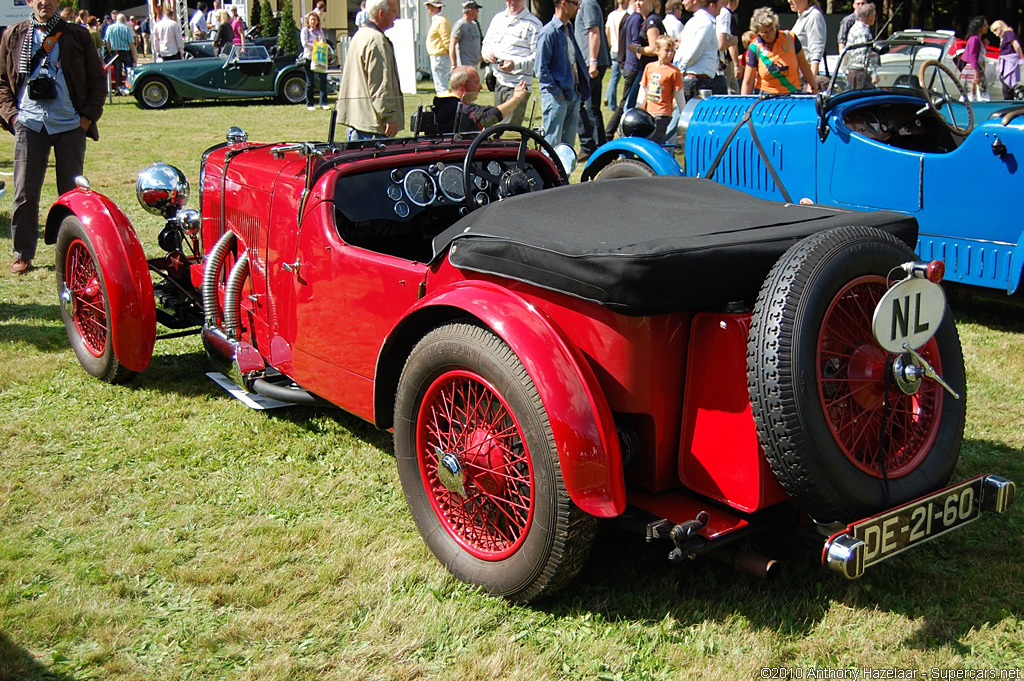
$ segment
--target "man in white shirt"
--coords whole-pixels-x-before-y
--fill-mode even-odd
[[[164,8],[164,15],[153,28],[154,58],[158,61],[165,61],[182,59],[183,43],[181,31],[177,22],[174,17],[174,8],[169,6]]]
[[[665,6],[665,15],[663,21],[667,35],[678,41],[684,25],[681,19],[683,5],[682,0],[669,0]]]
[[[725,79],[725,89],[723,93],[734,94],[739,94],[739,85],[738,80],[741,76],[737,69],[740,62],[738,46],[738,40],[733,29],[733,15],[740,4],[740,0],[719,0],[719,9],[716,19],[716,28],[718,43],[720,69],[719,74]]]
[[[620,27],[628,13],[629,0],[617,0],[617,8],[608,14],[605,25],[605,30],[610,51],[611,65],[611,74],[607,89],[605,93],[604,101],[611,111],[617,108],[617,90],[621,77],[621,64],[625,54],[620,52],[619,35]]]
[[[542,27],[541,21],[525,8],[525,0],[506,0],[506,10],[496,14],[490,23],[483,41],[482,50],[483,59],[491,65],[497,82],[494,101],[497,106],[512,98],[515,93],[515,86],[522,81],[529,89],[533,80],[537,37]],[[528,98],[524,98],[512,113],[503,122],[520,125],[524,119]]]
[[[709,0],[683,0],[684,9],[694,14],[685,24],[681,34],[675,56],[674,63],[683,74],[685,95],[687,99],[697,95],[700,89],[713,89],[713,80],[718,68],[717,38],[715,18],[708,9]]]
[[[206,12],[207,6],[205,2],[199,2],[197,11],[191,16],[190,25],[192,32],[192,39],[196,41],[206,40],[207,36],[207,23]]]

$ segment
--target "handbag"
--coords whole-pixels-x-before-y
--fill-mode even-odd
[[[311,51],[310,70],[314,72],[322,73],[326,73],[328,69],[329,52],[327,43],[321,39],[313,43]]]

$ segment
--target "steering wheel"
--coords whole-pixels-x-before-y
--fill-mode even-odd
[[[964,136],[968,135],[973,128],[975,121],[973,109],[968,94],[958,78],[947,66],[936,60],[929,60],[922,63],[918,73],[919,83],[929,107],[940,121],[955,135]],[[957,126],[956,112],[953,106],[953,102],[962,102],[966,108],[968,119],[966,127]],[[951,82],[954,86],[957,96],[953,98],[946,85]],[[936,87],[936,80],[941,88],[941,93]],[[943,113],[943,107],[948,113],[948,119]]]
[[[474,177],[479,177],[502,189],[506,196],[524,194],[535,189],[526,176],[524,170],[530,166],[526,160],[528,142],[533,140],[550,159],[557,169],[560,186],[569,183],[568,175],[552,146],[539,134],[522,126],[511,124],[497,124],[480,132],[467,150],[463,166],[464,194],[464,202],[469,211],[480,207],[474,195]],[[519,146],[516,156],[515,167],[497,176],[488,171],[484,167],[474,168],[477,152],[484,143],[501,136],[506,131],[519,136]]]

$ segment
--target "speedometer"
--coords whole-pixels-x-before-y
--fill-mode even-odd
[[[462,168],[457,166],[447,166],[442,170],[438,176],[438,182],[441,192],[450,200],[454,202],[459,202],[463,201],[465,197],[464,184],[464,176]]]
[[[412,203],[422,207],[430,204],[436,199],[437,188],[433,179],[425,170],[417,168],[410,171],[405,175],[403,185],[407,196]]]

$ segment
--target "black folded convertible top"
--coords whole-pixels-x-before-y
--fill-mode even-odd
[[[497,202],[473,211],[433,240],[435,258],[449,248],[449,261],[459,268],[511,278],[592,301],[627,314],[650,314],[689,308],[705,308],[731,301],[753,299],[772,265],[795,242],[813,233],[845,225],[875,226],[914,246],[917,238],[917,220],[894,212],[850,212],[828,207],[782,204],[758,199],[705,179],[660,177],[588,182],[524,195]]]

